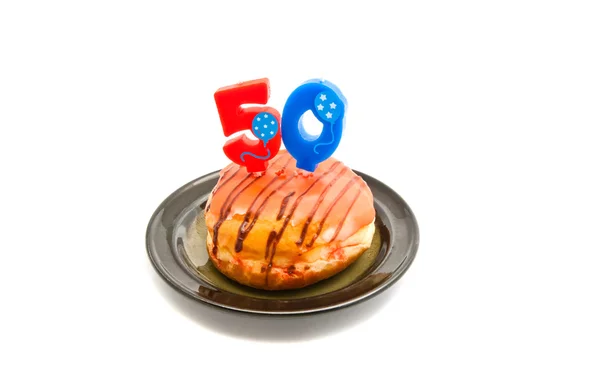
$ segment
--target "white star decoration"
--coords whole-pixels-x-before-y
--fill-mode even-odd
[[[329,112],[327,112],[326,115],[327,118],[330,119],[332,118],[332,114]]]
[[[271,121],[271,124],[274,125],[276,123],[273,121]]]
[[[259,128],[260,127],[255,127],[255,130],[258,130]]]
[[[275,133],[272,131],[269,133],[272,135]]]
[[[261,137],[264,137],[266,135],[263,133],[261,133]]]
[[[265,113],[264,118],[268,118],[268,115],[266,114]]]
[[[324,109],[324,106],[321,104],[320,103],[317,107],[318,110],[320,111]]]
[[[333,102],[330,104],[330,108],[332,109],[335,109],[337,105]]]
[[[265,124],[264,127],[265,128],[269,127]]]
[[[327,98],[325,94],[321,94],[320,97],[321,101],[325,101]]]
[[[261,118],[259,117],[258,116],[257,121],[261,121]]]

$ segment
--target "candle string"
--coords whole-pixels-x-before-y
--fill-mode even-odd
[[[245,156],[248,155],[257,159],[264,160],[266,160],[270,158],[271,156],[271,152],[269,148],[267,148],[267,155],[265,156],[261,156],[254,154],[250,152],[244,152],[240,155],[240,159],[243,161],[241,162],[245,162]]]
[[[330,123],[330,127],[331,139],[329,142],[323,143],[319,143],[314,146],[313,150],[315,153],[316,154],[320,154],[318,153],[320,152],[316,151],[317,147],[322,146],[333,144],[334,140],[335,142],[335,137],[333,131],[333,124],[335,123]]]

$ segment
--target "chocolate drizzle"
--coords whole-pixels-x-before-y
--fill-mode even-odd
[[[295,191],[293,191],[291,192],[283,198],[280,208],[279,212],[276,219],[278,221],[283,217],[284,213],[290,198],[295,194]]]
[[[323,201],[325,197],[328,192],[336,182],[345,172],[349,170],[348,168],[344,168],[327,186],[322,192],[319,197],[313,208],[309,214],[306,221],[304,225],[300,236],[296,244],[300,247],[303,243],[308,229],[319,207]],[[332,205],[337,203],[337,197],[332,203]]]
[[[268,238],[267,243],[265,250],[265,260],[268,256],[268,252],[272,243],[275,239],[277,235],[277,232],[275,231],[271,231]]]
[[[298,197],[295,201],[289,213],[286,217],[281,228],[272,242],[267,244],[266,254],[269,255],[269,263],[267,267],[265,284],[268,286],[268,276],[271,269],[274,256],[275,255],[277,246],[282,237],[285,230],[294,213],[304,196],[323,178],[329,174],[334,171],[341,162],[338,161],[332,164],[328,170],[315,179],[307,189],[301,194]]]
[[[236,252],[240,252],[243,248],[243,242],[249,233],[252,229],[258,218],[266,205],[267,201],[280,189],[295,178],[295,175],[287,179],[269,194],[263,201],[257,210],[251,222],[248,223],[252,214],[250,207],[243,221],[238,232],[238,236],[235,248]],[[253,201],[252,206],[258,198],[258,197]],[[274,182],[277,178],[270,182]]]
[[[212,251],[213,255],[216,255],[218,247],[218,235],[219,229],[222,224],[228,216],[235,201],[243,192],[255,182],[259,180],[264,177],[255,177],[252,173],[248,173],[236,187],[232,189],[223,203],[221,207],[218,221],[215,224],[213,230],[213,247]],[[234,193],[248,178],[253,178],[249,183],[236,193]],[[237,174],[237,170],[236,172],[231,178]],[[240,167],[238,171],[242,168]],[[276,158],[277,161],[279,158]]]
[[[322,230],[324,224],[327,218],[339,199],[343,196],[358,179],[358,177],[353,177],[337,195],[334,200],[328,208],[325,213],[321,220],[318,224],[317,229],[311,240],[305,245],[310,248],[314,243],[320,234]]]
[[[270,197],[286,184],[292,180],[294,175],[287,179],[281,184],[265,198],[257,210],[251,223],[249,223],[252,215],[252,209],[262,194],[274,183],[282,177],[277,176],[270,181],[257,195],[249,206],[242,223],[238,231],[238,237],[235,246],[235,251],[238,253],[242,251],[243,247],[243,242],[254,225],[267,202]],[[291,161],[291,156],[282,168],[283,171]]]
[[[248,174],[228,195],[221,208],[218,221],[215,224],[213,230],[213,247],[212,251],[213,255],[216,255],[218,247],[218,235],[220,227],[226,218],[231,209],[233,203],[242,192],[254,182],[260,178],[255,178],[234,196],[233,197],[229,203],[229,201],[232,196],[234,191],[240,187],[247,179],[251,177],[251,174]]]
[[[225,185],[232,179],[237,175],[241,168],[241,165],[231,176],[225,179],[221,182],[213,189],[211,193],[213,197],[220,188]],[[234,167],[233,165],[226,169],[222,175],[223,177],[227,176],[225,175]],[[210,210],[211,202],[207,203],[205,211],[207,212]]]

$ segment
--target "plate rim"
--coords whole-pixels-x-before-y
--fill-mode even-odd
[[[352,169],[361,178],[376,182],[395,198],[399,199],[413,223],[413,240],[410,244],[410,250],[398,267],[392,271],[389,278],[379,283],[373,288],[359,295],[337,303],[313,308],[294,310],[265,310],[251,309],[229,305],[200,296],[193,295],[174,278],[159,257],[151,249],[153,229],[153,224],[161,213],[168,206],[171,201],[194,185],[220,173],[220,170],[209,172],[186,183],[175,190],[164,199],[155,210],[148,221],[145,238],[147,255],[154,269],[161,278],[177,292],[202,304],[209,305],[220,310],[259,316],[280,316],[284,317],[309,315],[333,311],[361,303],[383,292],[397,282],[409,269],[417,255],[420,243],[420,229],[415,215],[408,203],[395,191],[383,182],[376,178],[360,171]],[[168,247],[175,260],[174,264],[189,274],[177,261],[171,246]],[[388,252],[379,265],[383,265],[390,257],[392,252]],[[332,293],[325,293],[320,296],[325,296]],[[208,285],[213,286],[208,282],[204,282]]]

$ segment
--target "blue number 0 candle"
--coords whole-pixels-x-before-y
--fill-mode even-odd
[[[282,113],[281,133],[284,144],[291,155],[296,159],[298,168],[309,171],[314,172],[318,164],[330,157],[339,145],[345,121],[344,117],[347,104],[346,100],[339,89],[332,83],[322,80],[309,80],[294,90],[287,100]],[[322,133],[316,138],[307,133],[301,121],[302,115],[310,110],[323,125]]]

